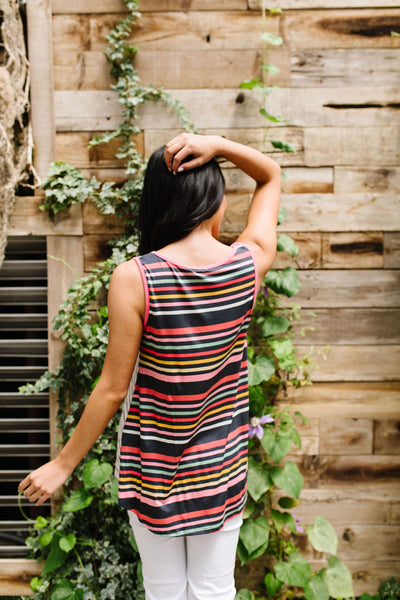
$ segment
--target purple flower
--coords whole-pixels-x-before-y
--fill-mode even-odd
[[[304,532],[304,528],[301,526],[300,525],[300,520],[296,517],[294,513],[291,513],[296,523],[296,529],[298,533],[302,533]]]
[[[263,436],[263,430],[262,425],[269,423],[273,423],[274,421],[270,414],[269,414],[261,417],[262,418],[256,417],[252,417],[250,421],[249,428],[249,437],[252,438],[256,437],[261,440]]]

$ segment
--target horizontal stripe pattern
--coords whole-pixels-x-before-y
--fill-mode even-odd
[[[223,262],[206,267],[188,267],[177,264],[154,252],[138,258],[146,295],[146,316],[140,349],[137,381],[123,432],[120,458],[119,503],[136,514],[142,523],[151,530],[162,535],[192,535],[220,530],[226,520],[241,513],[246,501],[248,422],[248,394],[246,336],[255,297],[255,264],[250,250],[244,244],[233,244],[230,256]]]

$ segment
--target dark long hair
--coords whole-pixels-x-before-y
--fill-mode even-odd
[[[169,244],[184,238],[190,233],[203,221],[211,217],[219,209],[225,190],[225,183],[220,167],[215,159],[197,168],[174,174],[168,170],[164,160],[164,146],[152,153],[147,166],[139,209],[139,253],[143,254],[159,249]]]

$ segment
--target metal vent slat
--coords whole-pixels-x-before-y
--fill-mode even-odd
[[[0,460],[2,467],[0,474],[0,558],[26,557],[28,550],[24,543],[29,528],[39,514],[45,516],[49,514],[51,503],[38,508],[21,497],[25,512],[32,521],[26,521],[19,510],[17,484],[31,471],[49,459],[49,409],[47,393],[25,395],[18,392],[21,385],[35,382],[47,369],[48,358],[47,305],[47,263],[46,240],[42,237],[9,237],[4,261],[0,269]]]

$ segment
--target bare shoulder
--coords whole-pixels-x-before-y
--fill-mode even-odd
[[[110,283],[108,298],[109,303],[117,301],[117,304],[126,303],[130,305],[141,313],[144,311],[145,301],[145,296],[141,274],[138,266],[135,260],[131,259],[118,265],[113,272]]]

